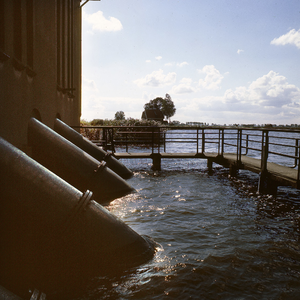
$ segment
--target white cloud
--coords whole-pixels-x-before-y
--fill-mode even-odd
[[[187,65],[189,64],[185,61],[186,62],[178,63],[177,62],[177,66],[182,67]]]
[[[196,92],[196,89],[192,87],[192,79],[188,78],[183,78],[180,82],[180,84],[172,87],[171,93],[180,94],[192,93]]]
[[[234,91],[231,89],[226,90],[224,95],[224,99],[223,102],[225,102],[227,104],[231,104],[245,102],[245,100],[249,95],[246,87],[237,87]]]
[[[88,121],[97,118],[102,118],[101,114],[103,111],[104,113],[106,108],[104,104],[94,95],[88,96],[83,90],[83,100],[85,101],[82,101],[82,114],[81,118],[86,120]]]
[[[95,118],[104,119],[113,119],[116,112],[119,111],[124,111],[126,119],[130,117],[136,118],[140,118],[143,110],[143,106],[147,101],[140,98],[126,97],[116,97],[88,96],[84,96],[84,100],[82,104],[82,119],[88,120],[97,119]]]
[[[85,77],[83,77],[82,82],[82,86],[83,90],[90,91],[98,91],[98,89],[96,85],[94,80],[91,80]]]
[[[146,60],[146,63],[151,63],[151,60]]]
[[[122,23],[117,18],[111,17],[105,18],[102,11],[98,11],[98,12],[92,14],[88,14],[84,12],[83,13],[83,19],[92,25],[93,30],[102,31],[100,32],[109,31],[118,31],[123,29]]]
[[[276,45],[285,45],[289,44],[294,45],[299,49],[300,49],[300,28],[297,32],[294,28],[287,33],[277,38],[276,38],[271,41],[271,44]]]
[[[237,54],[239,54],[245,51],[241,49],[238,49],[237,52]]]
[[[263,124],[267,123],[284,124],[299,123],[300,107],[300,89],[296,86],[289,83],[285,77],[271,70],[269,73],[255,80],[246,86],[241,86],[233,89],[229,89],[221,96],[207,96],[185,100],[180,102],[175,98],[179,99],[180,95],[173,97],[177,110],[175,117],[181,121],[195,121],[222,124],[238,123],[243,124],[250,123]],[[189,96],[186,94],[183,99]],[[190,83],[187,79],[186,84]]]
[[[300,89],[294,85],[288,83],[286,78],[271,70],[269,73],[259,78],[251,83],[248,88],[244,87],[237,87],[234,91],[230,89],[225,92],[224,99],[224,103],[231,104],[244,104],[245,109],[249,109],[249,105],[263,108],[281,108],[292,105],[296,107],[299,103],[300,95]]]
[[[200,74],[204,74],[206,75],[204,79],[200,79],[199,82],[199,86],[205,89],[212,90],[216,90],[220,88],[220,84],[222,81],[224,77],[213,65],[206,65],[200,70],[198,70]]]
[[[147,75],[143,78],[138,79],[134,81],[135,84],[139,86],[147,86],[158,87],[160,86],[174,84],[176,79],[176,74],[175,72],[171,72],[165,75],[162,69],[157,70],[159,71],[154,71],[150,74]]]
[[[158,60],[158,61],[162,59],[162,56],[158,56],[154,58],[157,60]]]
[[[179,63],[174,62],[170,62],[165,64],[165,66],[170,67],[175,66],[180,67],[180,68],[185,66],[188,65],[189,65],[188,62],[185,61],[180,63],[178,62]]]

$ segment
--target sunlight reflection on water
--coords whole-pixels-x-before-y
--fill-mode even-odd
[[[155,257],[140,267],[129,270],[113,278],[98,278],[89,291],[87,299],[251,299],[295,299],[300,295],[299,278],[300,273],[299,224],[300,206],[299,201],[299,191],[280,189],[277,199],[269,195],[263,196],[256,194],[255,183],[257,178],[242,171],[237,179],[229,178],[224,168],[217,169],[214,175],[210,176],[206,173],[204,164],[200,163],[198,168],[193,160],[190,170],[185,169],[187,162],[182,165],[182,170],[173,170],[173,164],[160,172],[145,171],[147,167],[129,162],[129,167],[134,170],[134,177],[128,181],[138,192],[114,201],[107,208],[140,234],[152,237],[159,244]]]

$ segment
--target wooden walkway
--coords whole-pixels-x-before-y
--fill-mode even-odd
[[[262,172],[261,160],[251,157],[245,155],[241,155],[241,160],[238,164],[237,156],[236,154],[226,153],[222,156],[215,153],[141,153],[120,152],[112,154],[118,159],[146,159],[144,158],[152,159],[155,166],[155,159],[159,165],[161,159],[207,159],[209,168],[212,163],[216,163],[225,167],[248,170],[258,174]],[[291,186],[295,188],[300,188],[297,182],[298,171],[296,169],[276,164],[277,163],[267,162],[268,179],[277,187],[279,185]]]
[[[299,188],[297,184],[297,179],[298,173],[297,169],[292,168],[276,164],[277,163],[267,162],[267,168],[268,174],[270,179],[275,182],[279,185],[291,186],[295,188]],[[258,174],[262,173],[261,172],[261,160],[253,158],[248,156],[242,155],[241,158],[241,166],[239,166],[240,169],[244,169],[249,170]],[[236,163],[236,154],[224,154],[224,158],[216,159],[216,163],[220,162],[221,165],[227,166]]]
[[[231,127],[225,126],[206,126],[196,127],[178,126],[174,127],[168,126],[101,126],[89,128],[93,131],[90,136],[99,136],[99,139],[104,140],[104,150],[109,149],[117,159],[152,159],[152,169],[161,170],[161,159],[206,159],[208,170],[212,170],[213,164],[215,163],[229,168],[231,175],[235,175],[240,168],[259,174],[258,190],[262,193],[276,193],[277,186],[282,185],[290,186],[300,189],[300,128],[254,128],[235,126]],[[138,145],[145,149],[143,154],[136,151]],[[125,152],[115,152],[119,147],[125,148]],[[183,149],[184,153],[173,153],[178,149]],[[81,128],[85,131],[90,129],[85,126]],[[271,162],[276,157],[277,164]]]
[[[162,153],[164,152],[158,153],[152,153],[124,152],[117,152],[113,154],[116,158],[120,159],[123,158],[123,159],[146,158],[152,159],[154,156],[158,155],[162,158],[199,158],[206,159],[209,157],[215,157],[218,155],[214,153],[208,153],[204,154],[200,153]]]

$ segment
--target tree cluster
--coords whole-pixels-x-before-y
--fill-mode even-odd
[[[117,111],[115,114],[115,120],[125,120],[125,113],[122,111]]]
[[[154,109],[158,108],[162,113],[165,117],[169,119],[171,117],[175,114],[176,110],[175,106],[169,94],[167,94],[166,93],[165,98],[158,97],[150,101],[144,105],[144,109]]]

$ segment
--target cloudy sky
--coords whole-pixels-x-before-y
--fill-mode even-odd
[[[82,119],[91,120],[95,118],[112,119],[117,111],[124,111],[125,117],[140,118],[142,113],[144,104],[157,97],[164,97],[166,93],[170,94],[177,110],[172,119],[182,122],[190,121],[221,124],[246,123],[265,124],[263,123],[286,124],[300,123],[300,0],[130,0],[103,0],[88,2],[83,8],[82,28],[83,38],[83,64]]]

